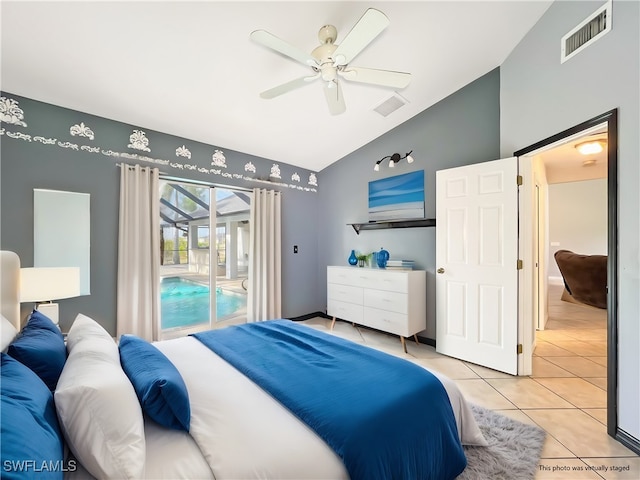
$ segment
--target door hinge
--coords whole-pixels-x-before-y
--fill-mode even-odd
[[[517,344],[517,354],[522,354],[523,352],[523,345],[521,344]]]
[[[523,184],[523,177],[521,175],[517,175],[517,184],[518,186],[522,186]]]
[[[517,262],[517,270],[522,270],[523,268],[523,261],[520,259],[518,259]]]

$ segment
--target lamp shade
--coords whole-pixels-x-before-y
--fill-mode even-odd
[[[20,273],[20,302],[40,302],[57,300],[67,298],[76,297],[80,295],[80,269],[77,267],[33,267],[31,268],[21,268]]]

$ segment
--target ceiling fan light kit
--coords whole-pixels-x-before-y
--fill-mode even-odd
[[[350,66],[350,62],[382,32],[390,23],[388,18],[378,10],[371,8],[366,11],[339,45],[335,43],[337,36],[337,29],[332,25],[323,25],[317,34],[321,44],[308,54],[264,30],[257,30],[251,33],[250,38],[256,42],[288,57],[312,69],[314,73],[277,86],[260,93],[261,98],[271,99],[301,87],[320,77],[324,83],[325,98],[331,114],[336,115],[346,111],[346,106],[340,85],[340,78],[350,81],[398,89],[406,87],[411,79],[411,74],[407,73]]]

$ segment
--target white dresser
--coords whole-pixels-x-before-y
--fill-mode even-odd
[[[405,337],[413,336],[417,343],[417,333],[426,329],[426,272],[418,270],[392,270],[344,266],[328,266],[327,271],[327,314],[333,318],[332,329],[337,318],[398,335],[406,352]]]

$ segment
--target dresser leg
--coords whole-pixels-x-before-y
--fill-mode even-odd
[[[336,320],[336,318],[337,317],[333,316],[332,321],[330,328],[330,330],[333,330]]]
[[[402,336],[400,336],[401,343],[404,351],[404,353],[408,353],[407,350],[406,344],[405,342],[405,338]]]
[[[415,341],[417,345],[420,345],[417,335],[418,334],[414,334],[413,336]]]

